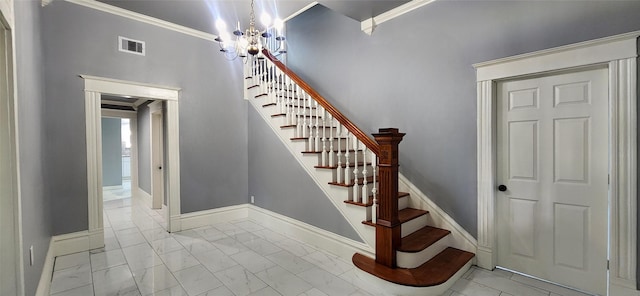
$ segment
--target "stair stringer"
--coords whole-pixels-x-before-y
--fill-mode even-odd
[[[434,227],[445,229],[451,231],[449,242],[451,247],[470,252],[476,254],[478,244],[476,239],[470,234],[451,217],[431,200],[419,189],[413,184],[403,175],[399,172],[399,190],[410,193],[409,198],[410,198],[409,203],[410,207],[429,211],[428,220],[428,225]],[[473,260],[475,265],[476,256]]]
[[[265,102],[262,98],[253,98],[256,92],[248,90],[249,101],[262,118],[288,149],[294,157],[343,216],[349,223],[363,241],[360,246],[363,253],[374,256],[375,252],[375,228],[366,225],[361,222],[367,218],[366,208],[343,203],[350,188],[341,188],[327,184],[332,181],[332,172],[328,170],[325,171],[314,168],[317,164],[317,155],[308,156],[302,155],[305,145],[302,143],[297,143],[290,140],[293,136],[292,131],[283,130],[281,127],[282,118],[273,118],[269,111],[273,108],[266,108],[261,105]]]

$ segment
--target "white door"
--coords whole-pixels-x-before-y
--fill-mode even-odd
[[[608,151],[608,69],[600,68],[527,79],[501,82],[497,84],[497,156],[498,184],[507,186],[499,189],[497,197],[498,225],[498,265],[543,279],[606,296],[607,283]]]
[[[162,110],[151,113],[151,144],[152,182],[152,209],[161,209],[164,202],[164,173],[163,133],[163,119]]]
[[[13,115],[13,103],[10,91],[11,75],[10,58],[11,50],[9,44],[11,44],[10,36],[3,25],[0,15],[0,226],[0,295],[18,295],[18,278],[19,274],[17,241],[18,237],[18,232],[16,216],[17,191],[17,177],[14,128],[15,119]]]

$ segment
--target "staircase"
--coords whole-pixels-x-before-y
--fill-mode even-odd
[[[364,241],[363,254],[357,253],[352,256],[353,264],[363,271],[362,276],[387,294],[400,295],[441,295],[470,267],[475,254],[451,247],[452,240],[450,231],[428,225],[429,211],[409,207],[410,194],[398,191],[398,145],[405,135],[394,128],[381,129],[370,138],[312,88],[266,50],[258,57],[245,62],[245,96],[271,127],[361,237]]]

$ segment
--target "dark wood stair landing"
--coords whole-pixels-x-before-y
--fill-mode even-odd
[[[443,284],[453,276],[473,258],[475,254],[449,247],[425,263],[415,268],[408,269],[406,268],[392,268],[376,263],[374,259],[368,257],[357,253],[351,258],[355,266],[366,272],[384,280],[401,285],[416,287],[428,287]]]

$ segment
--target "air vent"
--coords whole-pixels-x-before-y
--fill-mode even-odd
[[[145,55],[146,45],[145,47],[145,42],[143,41],[136,40],[125,37],[119,36],[118,39],[119,47],[118,45],[119,51],[140,55]]]

